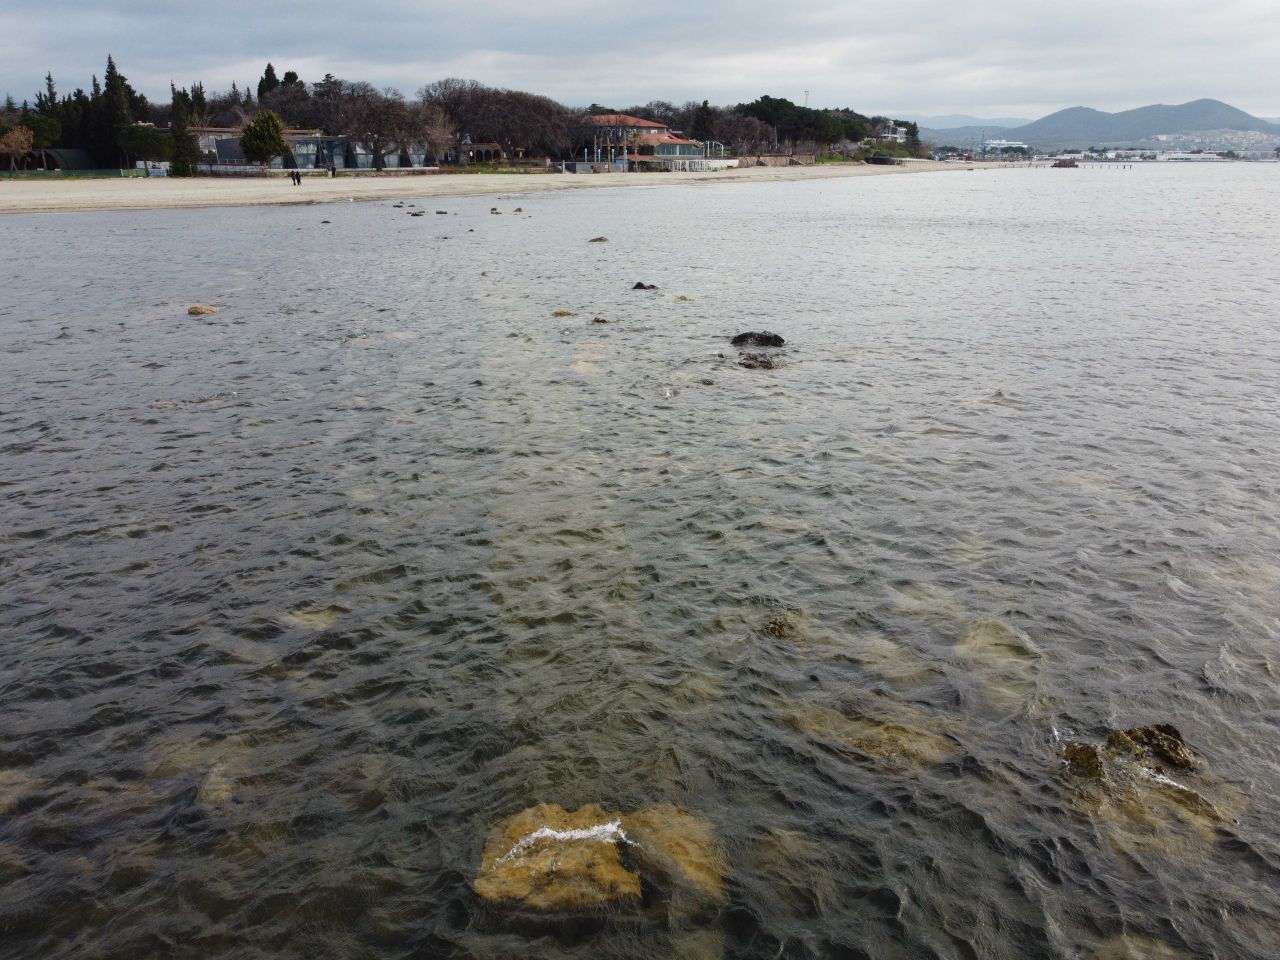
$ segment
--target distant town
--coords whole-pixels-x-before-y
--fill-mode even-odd
[[[1212,161],[1280,159],[1280,126],[1271,125],[1211,100],[1186,105],[1243,128],[1194,133],[1147,134],[1127,145],[1096,143],[1065,146],[1009,136],[1037,125],[1004,130],[923,130],[914,122],[842,108],[815,108],[770,96],[726,107],[699,101],[569,107],[539,94],[489,87],[472,80],[446,79],[423,85],[414,96],[328,75],[310,82],[269,62],[256,82],[209,94],[201,83],[171,88],[168,103],[155,103],[134,89],[109,55],[102,78],[63,94],[51,73],[31,101],[7,96],[0,117],[0,169],[15,175],[88,175],[103,171],[170,176],[259,174],[286,170],[331,176],[354,171],[498,169],[575,172],[650,172],[711,170],[740,165],[799,165],[836,162],[899,163],[917,159],[1029,161],[1050,158],[1105,161]],[[1188,122],[1163,113],[1170,123]]]

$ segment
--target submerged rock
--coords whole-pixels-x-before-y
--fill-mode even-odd
[[[553,311],[553,317],[561,318],[574,316],[573,312],[567,309],[557,309]]]
[[[26,796],[37,791],[40,785],[39,781],[18,770],[0,770],[0,815],[9,815],[17,812],[21,800]]]
[[[658,289],[656,285],[652,284],[646,284],[638,280],[631,289],[636,290],[654,290]]]
[[[662,805],[623,815],[590,804],[571,812],[553,804],[539,804],[496,824],[486,841],[481,867],[473,886],[478,895],[492,904],[545,915],[616,913],[646,907],[683,920],[712,913],[727,901],[724,883],[725,861],[708,822],[674,806]]]
[[[609,242],[608,238],[602,235],[602,236],[593,237],[587,242],[592,243],[605,243]]]
[[[732,338],[731,343],[735,346],[773,347],[781,347],[785,345],[784,337],[768,331],[748,332],[741,333]]]
[[[591,323],[596,324],[606,324],[609,322],[605,319],[597,316],[592,318]]]
[[[348,612],[346,608],[335,605],[321,606],[304,606],[294,608],[285,615],[284,619],[293,626],[314,630],[325,630],[332,626],[339,618]]]
[[[776,639],[791,640],[798,638],[800,634],[800,626],[799,619],[796,615],[789,612],[783,612],[772,616],[764,624],[765,632]]]
[[[212,314],[218,312],[219,308],[216,306],[205,304],[196,304],[188,307],[187,313],[192,316],[196,316]]]
[[[1071,743],[1066,746],[1063,752],[1063,757],[1072,773],[1090,779],[1101,779],[1105,776],[1102,753],[1096,745]]]
[[[899,768],[907,767],[920,768],[937,765],[958,751],[958,745],[948,737],[929,728],[937,726],[939,721],[903,704],[891,710],[887,704],[881,706],[893,713],[892,717],[875,716],[856,710],[842,710],[818,704],[808,704],[794,709],[782,717],[787,724],[813,738],[841,745],[890,767]]]
[[[628,841],[618,818],[592,803],[572,813],[556,805],[540,804],[506,819],[494,828],[485,844],[481,869],[473,885],[477,893],[488,902],[513,904],[538,911],[564,913],[631,902],[638,905],[641,893],[640,876],[622,866],[618,844]]]
[[[747,369],[766,369],[770,370],[779,368],[785,364],[780,358],[769,354],[761,353],[745,352],[739,355],[739,365]]]
[[[1095,822],[1114,847],[1127,851],[1154,850],[1190,861],[1202,857],[1222,827],[1231,824],[1244,805],[1244,795],[1229,786],[1203,781],[1178,782],[1167,775],[1166,766],[1192,773],[1196,761],[1175,728],[1162,723],[1150,726],[1111,731],[1104,746],[1068,743],[1062,754],[1067,769],[1079,783],[1074,803],[1078,811]]]
[[[1175,949],[1166,943],[1141,936],[1123,934],[1110,938],[1101,944],[1092,956],[1092,960],[1189,960],[1188,955]]]
[[[1162,772],[1163,765],[1180,770],[1190,770],[1195,768],[1195,760],[1177,729],[1167,724],[1156,724],[1144,727],[1112,731],[1107,740],[1107,747],[1113,754],[1126,753],[1142,759],[1154,762],[1156,771]]]
[[[969,624],[957,646],[957,653],[982,686],[984,696],[991,706],[1001,710],[1026,709],[1038,691],[1041,653],[1026,633],[1000,620],[990,619]]]
[[[647,883],[655,884],[670,901],[672,912],[684,915],[699,913],[721,906],[727,901],[724,879],[725,863],[710,826],[706,821],[672,805],[660,805],[623,817],[622,824],[630,843],[625,852]]]

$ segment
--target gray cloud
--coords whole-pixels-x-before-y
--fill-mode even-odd
[[[320,0],[291,8],[241,0],[189,7],[124,0],[93,10],[67,0],[9,0],[0,33],[0,91],[31,98],[50,70],[63,93],[87,84],[110,52],[133,85],[155,99],[167,97],[168,84],[203,80],[210,90],[256,82],[267,60],[313,81],[326,72],[413,92],[426,82],[452,75],[543,93],[574,105],[598,102],[621,106],[657,98],[730,104],[768,93],[820,106],[848,106],[868,112],[1015,114],[1037,116],[1072,104],[1114,109],[1211,96],[1269,117],[1280,114],[1280,93],[1273,81],[1280,58],[1280,5],[1271,0],[1130,0],[1074,0],[1070,3],[993,0],[979,5],[933,0],[839,6],[745,0],[691,4],[660,0],[629,6],[570,0],[552,0],[523,8],[481,0],[469,3],[395,0],[358,4]]]

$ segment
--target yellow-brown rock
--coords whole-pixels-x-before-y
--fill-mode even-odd
[[[202,304],[189,306],[187,313],[192,316],[197,316],[211,314],[218,312],[218,307],[212,305]]]
[[[636,862],[647,877],[651,875],[659,886],[673,892],[680,887],[718,905],[726,901],[724,883],[725,861],[708,822],[673,805],[662,805],[644,809],[623,818],[622,824],[630,843],[626,852],[628,857]]]
[[[842,711],[829,706],[813,703],[800,705],[784,714],[783,720],[794,728],[815,739],[838,743],[890,767],[925,767],[937,765],[957,751],[957,745],[942,732],[938,721],[905,705],[879,704],[880,708],[891,713],[892,718],[871,715],[856,711]]]
[[[551,804],[540,804],[501,821],[491,832],[485,844],[481,868],[473,887],[484,900],[548,912],[573,912],[639,902],[641,893],[640,876],[624,867],[618,846],[626,841],[620,818],[591,803],[573,812]]]

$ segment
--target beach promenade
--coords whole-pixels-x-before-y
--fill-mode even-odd
[[[1004,164],[948,164],[921,160],[901,166],[828,164],[799,167],[755,167],[702,173],[510,174],[431,174],[416,176],[305,177],[298,187],[284,177],[222,178],[159,178],[8,180],[0,176],[0,214],[39,213],[308,204],[388,199],[520,194],[581,189],[630,187],[652,188],[678,184],[785,181],[936,172],[960,172],[977,168],[1000,167]]]

